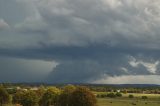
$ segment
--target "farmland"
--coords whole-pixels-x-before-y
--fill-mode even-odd
[[[98,99],[98,106],[134,106],[132,105],[141,106],[160,106],[160,102],[159,101],[155,101],[147,100],[146,101],[140,100],[136,99],[138,100],[124,99]]]
[[[135,106],[133,105],[140,106],[160,106],[160,96],[159,94],[132,94],[133,95],[134,95],[134,98],[129,98],[127,97],[131,94],[122,94],[124,95],[122,97],[114,98],[98,98],[98,106]],[[141,97],[143,96],[147,96],[149,98],[145,100],[144,101]]]

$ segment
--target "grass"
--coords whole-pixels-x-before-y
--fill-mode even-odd
[[[98,100],[98,106],[135,106],[133,105],[140,106],[160,106],[160,101],[156,101],[144,100],[146,101],[142,100],[130,99],[119,99],[121,98],[117,99],[113,99],[101,98],[99,99]]]
[[[127,98],[129,97],[127,96],[131,94],[124,94],[123,95],[122,97],[112,98],[98,98],[98,106],[160,106],[160,94],[135,94],[135,93],[131,95],[134,95],[134,98]],[[142,95],[143,96],[147,96],[149,98],[145,100],[141,99]],[[107,92],[97,92],[99,93],[95,93],[98,94],[104,94]]]

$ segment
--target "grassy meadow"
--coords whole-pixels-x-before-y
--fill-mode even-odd
[[[112,98],[107,98],[109,97],[103,98],[98,98],[97,101],[98,99],[98,104],[96,105],[101,106],[160,106],[160,94],[133,94],[131,95],[134,95],[134,98],[128,98],[128,97],[130,94],[123,94],[123,95],[122,97]],[[144,101],[141,97],[143,96],[147,96],[149,98],[145,100]],[[105,92],[100,92],[101,94]]]

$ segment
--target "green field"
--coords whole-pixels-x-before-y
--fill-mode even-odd
[[[160,106],[160,101],[156,101],[144,100],[146,101],[140,100],[136,100],[122,99],[106,99],[102,98],[104,99],[98,99],[98,106],[134,106],[132,105],[141,106]]]
[[[98,106],[160,106],[160,96],[159,94],[155,95],[157,94],[133,94],[134,96],[134,98],[128,98],[128,95],[130,94],[123,94],[123,96],[118,98],[98,98]],[[143,96],[147,96],[149,98],[145,100],[141,99],[142,95]]]

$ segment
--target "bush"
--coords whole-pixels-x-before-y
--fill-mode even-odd
[[[98,94],[97,97],[100,98],[104,98],[108,96],[105,94]]]
[[[148,97],[147,96],[143,96],[140,98],[144,99],[148,99]]]
[[[108,92],[107,97],[114,98],[117,96],[113,93],[109,93]]]
[[[115,94],[117,97],[122,97],[122,94],[118,92]]]
[[[127,97],[131,98],[134,98],[134,95],[130,95]]]
[[[103,98],[108,97],[106,96],[108,95],[104,94],[99,95],[102,97],[100,98]]]

